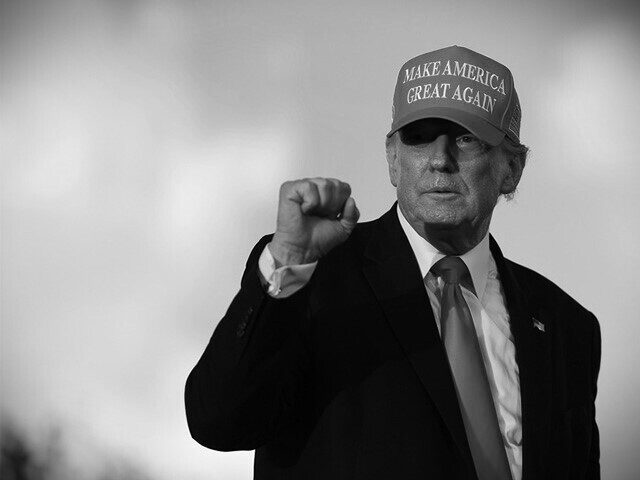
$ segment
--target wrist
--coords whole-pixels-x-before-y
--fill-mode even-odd
[[[267,246],[276,263],[276,267],[306,264],[311,263],[318,259],[307,250],[278,241],[274,239]]]

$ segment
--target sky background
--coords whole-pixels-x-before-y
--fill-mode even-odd
[[[603,353],[597,408],[601,437],[603,479],[633,479],[640,473],[640,419],[638,353],[640,294],[635,274],[640,268],[640,157],[640,89],[640,9],[631,2],[403,1],[248,2],[59,0],[0,2],[1,315],[0,346],[0,406],[3,426],[23,434],[44,464],[50,459],[49,478],[101,478],[204,479],[251,479],[253,453],[219,453],[204,449],[189,437],[183,407],[184,382],[237,289],[246,257],[259,237],[274,230],[279,184],[291,178],[331,175],[350,183],[364,221],[376,218],[390,207],[395,198],[384,158],[384,137],[389,128],[393,89],[399,66],[415,55],[453,44],[467,46],[506,64],[512,70],[523,109],[521,138],[533,150],[515,200],[498,204],[491,230],[507,256],[551,278],[598,317],[602,327]]]

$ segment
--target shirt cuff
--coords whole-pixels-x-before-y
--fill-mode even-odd
[[[317,265],[317,261],[312,263],[297,265],[283,266],[276,268],[275,260],[270,251],[267,244],[259,259],[259,271],[262,277],[263,282],[267,288],[267,293],[274,298],[285,298],[291,296],[306,285],[310,279]]]

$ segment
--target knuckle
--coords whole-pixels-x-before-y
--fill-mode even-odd
[[[342,183],[339,179],[331,178],[330,180],[335,189],[341,189],[342,187],[343,181]]]
[[[313,181],[315,184],[319,189],[323,189],[326,188],[327,182],[325,178],[319,177],[315,177],[314,176]]]
[[[335,186],[336,182],[334,178],[329,177],[325,177],[324,180],[327,184],[330,184]]]
[[[281,185],[279,189],[279,197],[282,198],[287,197],[290,192],[291,192],[292,188],[292,182],[288,181],[284,181]]]
[[[297,181],[297,188],[302,191],[306,193],[312,191],[313,187],[313,183],[307,179],[306,178]]]
[[[330,186],[335,189],[335,188],[339,187],[339,183],[340,183],[337,179],[333,178],[327,178],[326,180],[328,185],[332,185]]]
[[[351,192],[351,188],[348,183],[342,182],[340,182],[337,187],[337,191],[339,192],[339,195],[347,198],[350,196]]]
[[[335,190],[335,185],[331,182],[325,182],[324,186],[323,184],[323,188],[330,196]]]
[[[314,202],[318,200],[319,198],[319,192],[317,187],[315,183],[311,182],[305,182],[304,185],[303,190],[303,194],[307,200],[313,200]]]

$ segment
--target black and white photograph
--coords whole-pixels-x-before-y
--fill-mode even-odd
[[[640,478],[640,377],[638,371],[640,238],[640,7],[631,1],[354,1],[0,0],[0,479],[5,480],[587,480]]]

